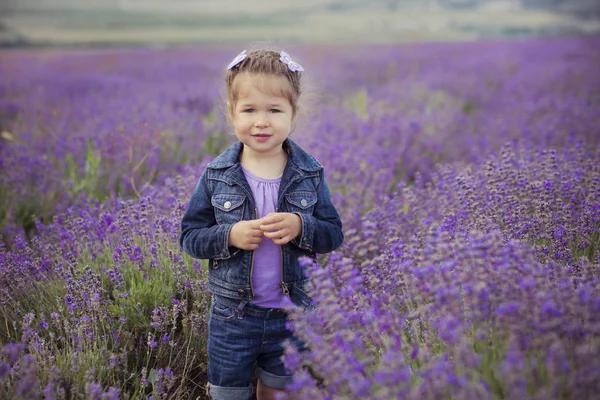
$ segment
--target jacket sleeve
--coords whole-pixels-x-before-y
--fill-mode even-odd
[[[321,170],[319,185],[317,188],[317,201],[312,215],[307,214],[297,213],[300,217],[302,221],[302,233],[291,242],[304,250],[315,253],[327,253],[336,250],[342,243],[344,239],[341,219],[331,200],[329,189],[324,177],[324,172]]]
[[[212,204],[211,197],[206,176],[207,170],[204,171],[194,191],[182,220],[180,242],[180,246],[184,252],[195,258],[221,260],[231,257],[231,253],[228,244],[228,238],[232,225],[228,224],[219,225],[216,221]]]

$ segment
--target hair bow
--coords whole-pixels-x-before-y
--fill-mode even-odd
[[[293,72],[297,72],[304,71],[304,68],[299,64],[293,61],[289,55],[289,54],[284,51],[280,51],[280,61],[287,65],[289,69]]]
[[[241,63],[246,57],[247,56],[246,51],[247,50],[244,50],[239,54],[231,61],[227,67],[227,70],[229,70]]]
[[[288,66],[289,70],[293,72],[297,72],[304,71],[304,68],[299,64],[292,60],[288,53],[281,51],[280,54],[280,61],[281,61]],[[241,63],[247,56],[246,50],[244,50],[234,58],[228,65],[226,70],[229,70],[235,67]]]

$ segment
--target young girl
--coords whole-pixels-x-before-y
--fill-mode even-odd
[[[339,215],[332,203],[321,164],[289,138],[299,112],[302,67],[283,52],[259,50],[248,53],[244,50],[227,67],[225,79],[228,99],[227,110],[238,141],[207,165],[191,198],[182,222],[181,247],[192,257],[209,260],[209,289],[213,296],[209,317],[208,362],[208,392],[212,399],[248,399],[252,393],[251,379],[254,366],[258,377],[257,396],[259,400],[274,398],[292,379],[282,363],[283,343],[287,338],[298,346],[302,346],[286,328],[286,313],[283,308],[292,303],[305,309],[315,308],[305,290],[307,279],[298,259],[304,256],[315,257],[315,253],[332,252],[343,242],[342,225]]]

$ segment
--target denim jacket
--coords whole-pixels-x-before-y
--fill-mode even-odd
[[[230,298],[249,301],[254,298],[252,279],[254,251],[240,249],[229,245],[228,238],[232,225],[241,220],[257,219],[256,210],[251,189],[244,176],[239,159],[243,144],[238,141],[207,165],[193,193],[183,218],[180,245],[185,252],[195,258],[209,259],[209,291],[213,294]],[[322,165],[289,138],[282,145],[289,156],[281,181],[277,203],[277,211],[294,213],[300,216],[302,223],[302,232],[297,238],[282,246],[282,280],[279,285],[284,294],[289,295],[294,304],[312,309],[312,302],[305,289],[306,275],[298,260],[302,256],[315,257],[315,253],[328,253],[339,247],[343,243],[342,223],[338,213],[331,202],[329,190],[324,178]]]

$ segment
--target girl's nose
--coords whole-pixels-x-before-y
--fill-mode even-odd
[[[267,127],[269,124],[269,123],[268,119],[264,116],[259,115],[255,121],[255,123],[254,125],[259,128],[263,127]]]

